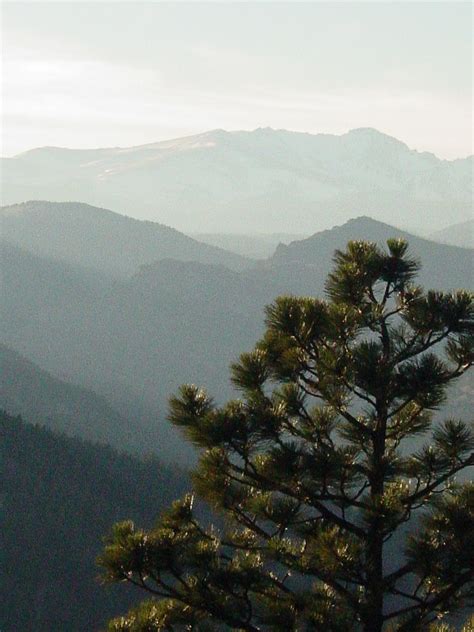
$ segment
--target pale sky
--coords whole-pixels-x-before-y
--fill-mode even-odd
[[[414,149],[431,151],[443,158],[463,157],[472,153],[472,3],[468,2],[332,2],[301,3],[267,2],[258,3],[64,2],[3,3],[2,10],[2,155],[11,155],[34,147],[51,145],[76,148],[137,145],[222,128],[230,130],[269,126],[307,132],[343,133],[351,128],[371,126],[401,139]]]

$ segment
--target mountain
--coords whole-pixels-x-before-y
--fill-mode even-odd
[[[367,238],[381,243],[391,236],[408,236],[412,253],[422,260],[421,283],[427,287],[442,289],[460,287],[473,288],[473,251],[428,241],[403,232],[391,226],[363,217],[323,233],[317,233],[308,239],[279,247],[273,257],[240,272],[216,265],[170,260],[162,260],[141,268],[135,275],[125,279],[106,279],[60,262],[53,262],[5,245],[2,263],[3,285],[0,325],[0,339],[56,377],[92,390],[101,396],[126,419],[135,419],[139,409],[141,422],[134,425],[133,432],[138,434],[158,423],[162,438],[150,442],[150,448],[167,461],[189,460],[189,450],[176,431],[164,422],[168,399],[184,381],[202,385],[221,402],[235,394],[229,381],[229,365],[244,351],[251,349],[263,332],[264,306],[283,293],[323,296],[325,278],[331,267],[334,249],[344,247],[350,238]]]
[[[171,257],[179,260],[223,264],[233,269],[242,269],[250,263],[246,258],[213,246],[199,242],[165,225],[147,221],[140,221],[108,210],[74,202],[59,203],[40,201],[30,201],[25,203],[2,207],[0,211],[1,236],[3,240],[42,256],[64,261],[117,276],[129,275],[135,272],[140,265]]]
[[[341,135],[299,133],[267,128],[249,132],[216,130],[193,136],[128,148],[79,150],[50,147],[39,148],[2,160],[3,203],[8,204],[34,199],[46,199],[60,201],[79,199],[90,204],[112,208],[122,213],[171,225],[185,232],[264,232],[309,233],[327,228],[333,223],[341,223],[363,212],[388,223],[396,216],[397,224],[422,233],[428,221],[434,230],[444,228],[448,221],[464,221],[472,216],[472,157],[453,161],[441,160],[432,154],[413,150],[398,140],[370,128],[357,129]]]
[[[293,275],[297,281],[301,294],[312,290],[314,277],[324,279],[332,266],[332,257],[336,249],[344,249],[349,239],[370,240],[383,246],[388,238],[392,237],[405,239],[409,242],[410,250],[422,264],[418,279],[423,285],[447,290],[461,287],[474,288],[474,251],[449,245],[441,244],[419,237],[384,223],[376,221],[366,216],[362,216],[328,230],[317,233],[306,239],[293,242],[287,245],[280,244],[271,258],[264,265],[285,275]]]
[[[467,248],[474,248],[474,219],[470,219],[470,220],[449,226],[442,230],[437,231],[431,234],[430,238],[435,241]]]
[[[1,496],[0,565],[0,629],[4,632],[86,632],[102,629],[109,618],[118,615],[140,597],[119,586],[107,587],[99,585],[97,578],[99,571],[95,561],[103,546],[103,539],[115,521],[131,518],[141,525],[151,527],[159,513],[188,489],[187,476],[176,467],[166,468],[157,459],[140,460],[106,447],[68,438],[36,425],[30,425],[0,410],[0,464]]]

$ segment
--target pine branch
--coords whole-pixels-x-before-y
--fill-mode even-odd
[[[402,500],[404,504],[412,505],[418,500],[424,498],[436,490],[436,488],[460,471],[468,467],[474,466],[474,452],[469,455],[468,458],[461,461],[435,480],[417,492]]]
[[[437,609],[454,597],[459,590],[461,590],[464,585],[473,580],[474,576],[474,570],[468,570],[463,573],[444,590],[438,593],[431,598],[429,596],[424,599],[413,596],[409,598],[418,602],[410,606],[403,607],[385,615],[383,620],[387,621],[391,619],[398,618],[410,613],[419,611],[419,623]],[[404,625],[399,630],[405,630]],[[406,628],[408,632],[409,628]]]
[[[329,496],[314,496],[313,493],[301,486],[301,493],[277,481],[268,479],[264,477],[255,470],[250,471],[229,462],[228,463],[230,467],[240,474],[251,478],[255,483],[260,485],[265,489],[271,491],[276,491],[302,502],[310,505],[329,521],[363,539],[367,537],[365,531],[353,523],[338,516],[323,504],[325,501],[329,502],[333,499]],[[241,478],[233,478],[237,482],[242,482]],[[365,509],[365,504],[360,503],[359,506]]]

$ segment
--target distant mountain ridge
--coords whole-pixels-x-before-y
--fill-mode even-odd
[[[396,215],[398,224],[421,233],[428,221],[434,229],[445,228],[448,216],[452,222],[468,220],[472,211],[472,157],[452,161],[442,160],[430,153],[411,150],[403,142],[370,128],[357,129],[341,135],[320,134],[316,135],[264,128],[249,132],[216,130],[188,137],[129,148],[77,150],[47,147],[35,149],[2,161],[3,202],[7,204],[33,199],[66,200],[79,199],[92,205],[113,208],[120,212],[171,225],[185,232],[310,232],[324,229],[335,223],[341,223],[362,212],[386,222]]]
[[[0,208],[0,238],[35,254],[97,270],[116,276],[126,276],[134,273],[139,266],[170,257],[179,260],[223,264],[232,269],[241,269],[251,264],[250,260],[242,256],[211,245],[200,242],[172,228],[155,222],[141,221],[104,209],[77,202],[61,202],[30,201]]]

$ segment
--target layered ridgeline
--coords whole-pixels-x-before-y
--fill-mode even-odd
[[[355,238],[369,239],[382,244],[388,237],[403,236],[409,240],[412,252],[421,259],[423,266],[420,279],[424,286],[442,289],[472,286],[473,251],[427,241],[368,218],[359,218],[344,225],[278,249],[272,258],[251,268],[238,272],[223,266],[166,259],[141,267],[132,277],[110,280],[105,276],[93,274],[63,262],[48,260],[10,245],[4,245],[2,259],[3,284],[0,331],[2,341],[54,376],[92,390],[102,396],[124,419],[135,420],[139,411],[140,424],[130,426],[136,434],[156,431],[158,419],[160,431],[174,432],[164,420],[169,396],[184,382],[205,385],[219,402],[232,395],[228,367],[242,352],[251,348],[262,333],[264,306],[281,293],[324,295],[323,283],[331,266],[331,259],[336,248],[344,248],[348,240]],[[186,462],[189,456],[178,436],[171,434],[150,447],[169,460]]]
[[[428,223],[433,231],[471,218],[472,158],[451,161],[441,160],[432,154],[414,151],[398,140],[369,128],[357,129],[340,136],[325,134],[314,135],[267,128],[249,132],[216,130],[194,136],[129,148],[75,150],[52,147],[39,148],[2,160],[3,203],[9,204],[30,199],[79,200],[141,218],[166,223],[186,232],[294,232],[296,226],[300,232],[311,233],[345,221],[363,212],[385,222],[396,216],[398,225],[423,233]]]
[[[60,203],[41,201],[31,201],[0,208],[0,229],[1,239],[39,255],[119,276],[132,274],[141,265],[167,258],[225,265],[232,269],[242,269],[251,263],[246,258],[214,246],[197,241],[170,227],[154,222],[140,221],[108,210],[74,202]]]
[[[260,332],[262,307],[278,293],[277,288],[220,266],[165,260],[143,269],[129,279],[107,281],[106,277],[85,272],[68,264],[45,259],[3,243],[1,255],[3,285],[0,312],[0,339],[9,347],[62,381],[77,384],[103,396],[128,424],[133,433],[146,435],[122,446],[135,449],[138,443],[166,454],[173,460],[188,460],[188,454],[179,452],[170,436],[171,446],[166,441],[167,433],[177,433],[165,420],[168,397],[182,382],[208,380],[212,388],[229,393],[228,364],[255,340]],[[148,439],[153,432],[159,432],[159,445]],[[27,413],[29,409],[20,408],[14,411]],[[128,432],[122,432],[120,437],[125,439]]]
[[[160,511],[188,488],[188,480],[177,468],[167,469],[155,460],[142,461],[116,452],[112,449],[65,437],[0,412],[0,462],[1,498],[0,563],[0,629],[4,632],[83,632],[101,629],[109,617],[118,614],[135,596],[121,587],[101,588],[97,582],[98,571],[95,560],[103,545],[102,540],[114,522],[128,517],[142,524],[152,525]]]

